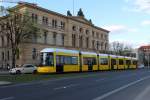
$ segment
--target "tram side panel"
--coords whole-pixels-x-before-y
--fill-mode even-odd
[[[57,71],[60,72],[79,72],[80,68],[79,61],[79,54],[72,54],[60,52],[58,54],[57,52],[56,59],[56,66],[57,68],[55,69],[61,69]]]
[[[110,56],[110,64],[111,70],[117,70],[118,68],[118,64],[117,57],[114,57]]]
[[[81,55],[82,59],[82,71],[97,71],[98,69],[97,56],[98,55],[85,54],[83,54]]]
[[[125,69],[124,58],[122,57],[118,57],[118,69],[121,70]]]
[[[99,70],[110,70],[111,69],[109,65],[110,62],[109,59],[108,55],[99,55]]]

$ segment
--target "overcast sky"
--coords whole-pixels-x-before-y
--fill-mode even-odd
[[[111,31],[109,36],[110,40],[110,42],[115,41],[119,41],[128,44],[132,45],[135,49],[136,48],[142,45],[146,45],[146,44],[150,43],[150,0],[74,0],[74,6],[75,16],[80,7],[81,8],[82,8],[87,19],[92,19],[92,21],[95,25],[109,30],[110,31]],[[72,12],[73,12],[73,0],[32,0],[32,2],[36,2],[38,5],[48,9],[51,10],[64,14],[66,14],[66,11],[69,10]],[[13,6],[13,4],[0,3],[0,5],[11,6]],[[26,1],[31,2],[31,0],[23,0]],[[18,1],[16,0],[9,0],[12,1]]]

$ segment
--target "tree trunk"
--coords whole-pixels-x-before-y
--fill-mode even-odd
[[[12,48],[12,68],[14,68],[16,64],[16,58],[15,55],[16,57],[15,49]]]

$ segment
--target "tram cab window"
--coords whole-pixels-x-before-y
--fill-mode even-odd
[[[119,65],[123,65],[123,60],[121,59],[119,59]]]
[[[43,66],[53,66],[54,64],[54,58],[52,53],[45,53],[41,54],[41,62]]]
[[[103,65],[108,65],[108,59],[106,58],[100,58],[100,64]]]

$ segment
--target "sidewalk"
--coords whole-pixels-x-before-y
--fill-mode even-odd
[[[12,84],[12,82],[4,81],[0,81],[0,86],[4,86]],[[0,70],[0,76],[7,75],[9,75],[9,71],[7,70]]]
[[[0,86],[4,86],[12,84],[12,82],[4,81],[0,81]]]
[[[0,70],[0,75],[5,75],[9,74],[9,71],[7,70]]]

